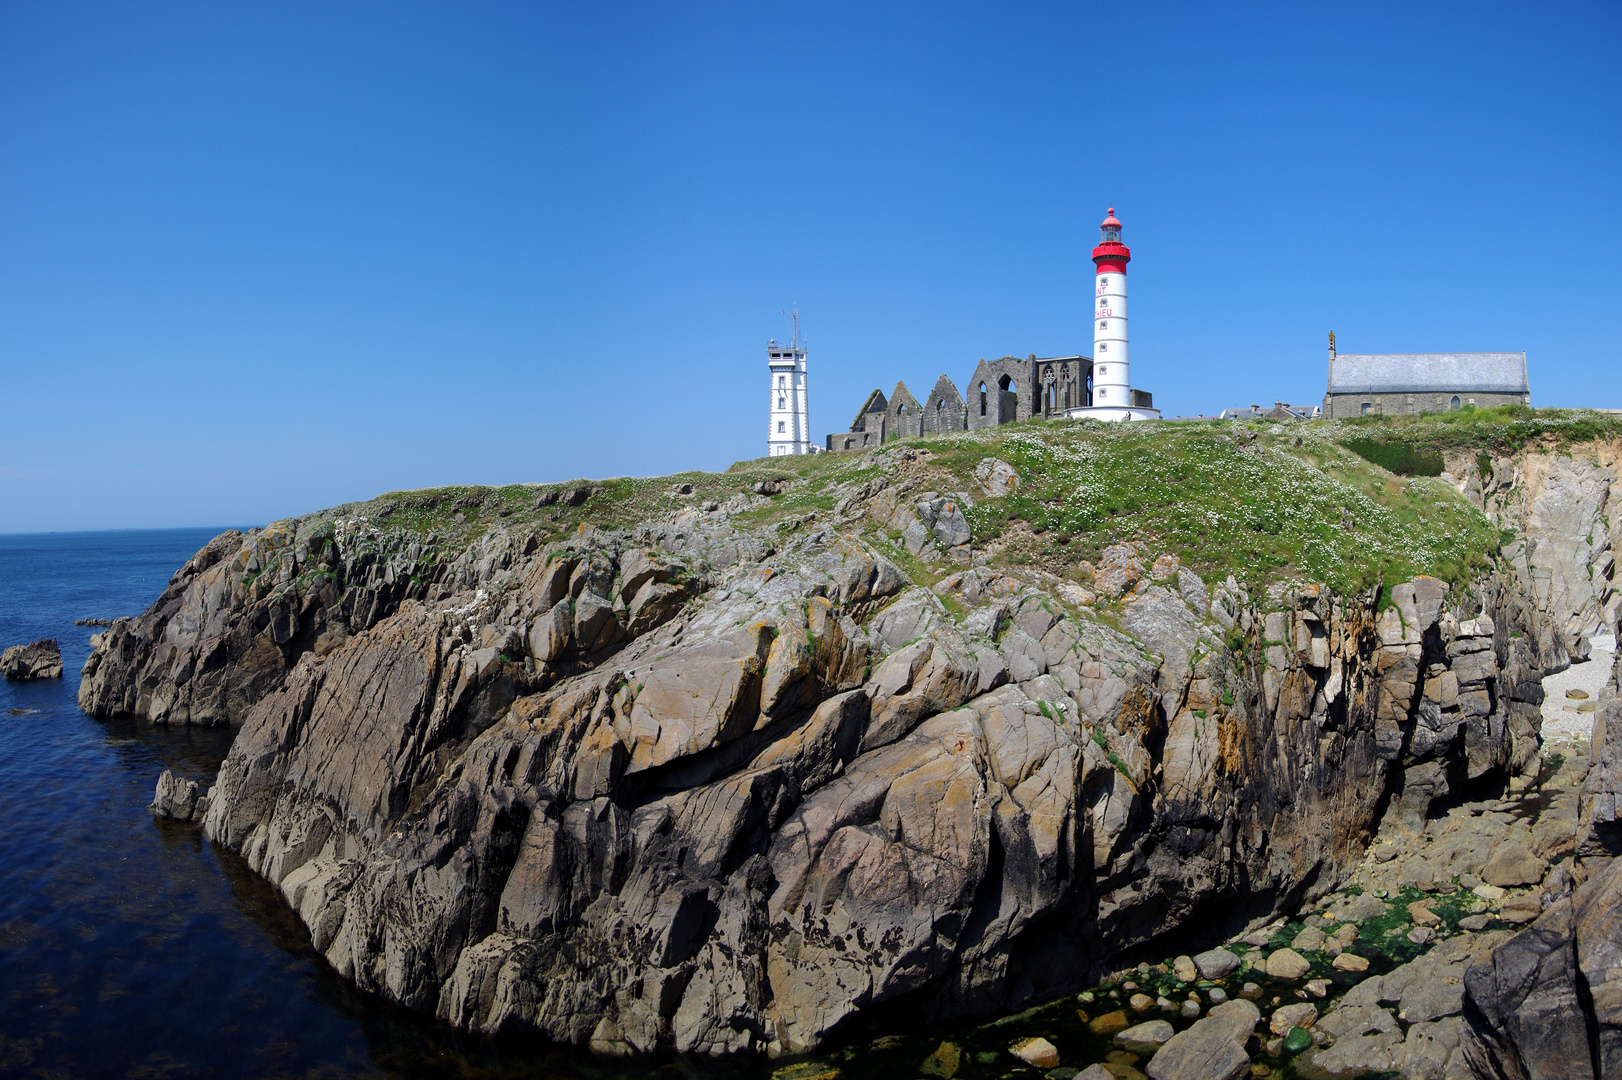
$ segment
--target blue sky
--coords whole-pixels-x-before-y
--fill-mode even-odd
[[[865,4],[60,4],[4,2],[0,19],[0,531],[257,523],[399,488],[713,469],[765,451],[765,339],[787,335],[782,310],[799,303],[810,343],[812,428],[843,431],[869,389],[903,379],[921,395],[943,371],[962,385],[980,357],[1089,350],[1090,250],[1106,207],[1116,206],[1132,249],[1133,377],[1168,414],[1323,396],[1327,330],[1345,352],[1527,351],[1535,404],[1622,407],[1616,298],[1622,291],[1622,7],[1612,2],[1537,5]]]

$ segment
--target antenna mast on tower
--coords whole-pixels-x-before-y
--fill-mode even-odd
[[[795,338],[792,343],[787,346],[791,349],[803,349],[800,340],[800,306],[797,302],[793,307],[793,311],[783,311],[783,315],[786,315],[795,321]]]

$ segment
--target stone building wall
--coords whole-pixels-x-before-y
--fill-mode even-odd
[[[902,381],[897,384],[888,401],[884,435],[885,440],[917,437],[922,434],[921,421],[921,406]]]
[[[1527,395],[1521,393],[1424,391],[1420,392],[1355,394],[1347,393],[1326,394],[1324,401],[1324,416],[1328,419],[1341,419],[1363,415],[1400,415],[1447,411],[1470,404],[1485,408],[1506,404],[1527,403]]]
[[[869,425],[878,429],[874,431],[860,431],[840,433],[832,433],[826,436],[825,448],[828,452],[859,450],[875,448],[883,443],[883,418],[881,417],[877,424]]]
[[[947,376],[941,375],[922,408],[920,426],[921,434],[936,435],[967,430],[965,405],[955,386]]]
[[[1004,357],[991,361],[981,360],[969,381],[966,400],[970,405],[968,409],[968,428],[976,429],[1029,420],[1033,414],[1033,405],[1037,400],[1034,358]],[[980,384],[986,385],[986,412],[980,413]]]

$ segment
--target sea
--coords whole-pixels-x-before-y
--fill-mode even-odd
[[[355,989],[328,966],[280,895],[232,854],[214,849],[195,826],[155,821],[147,809],[162,770],[212,783],[234,732],[92,719],[76,707],[79,674],[97,627],[74,625],[77,619],[137,615],[157,599],[173,572],[220,530],[180,530],[0,535],[0,646],[55,637],[64,655],[64,678],[25,684],[0,680],[0,1077],[418,1077],[439,1078],[574,1077],[597,1080],[684,1076],[763,1080],[772,1070],[761,1061],[716,1062],[673,1055],[620,1060],[533,1039],[470,1036]]]

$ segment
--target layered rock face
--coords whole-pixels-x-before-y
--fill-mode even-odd
[[[64,671],[58,642],[54,639],[43,639],[34,643],[6,648],[0,655],[0,673],[10,680],[25,681],[60,678]]]
[[[1495,521],[1517,535],[1506,548],[1506,554],[1537,607],[1548,618],[1570,655],[1580,659],[1589,656],[1589,637],[1616,627],[1620,598],[1614,586],[1615,554],[1622,542],[1622,517],[1615,509],[1622,494],[1621,447],[1612,442],[1590,442],[1565,451],[1529,450],[1510,457],[1459,452],[1447,456],[1447,478]]]
[[[435,538],[380,532],[340,519],[305,523],[281,522],[245,534],[230,530],[213,540],[176,572],[158,601],[138,619],[116,619],[109,629],[93,637],[78,695],[80,708],[95,717],[136,716],[156,723],[216,726],[240,723],[252,705],[280,686],[303,655],[321,656],[395,612],[404,600],[438,598],[478,584],[522,554],[504,532],[442,561]]]
[[[402,538],[364,534],[262,544],[228,533],[189,562],[153,610],[102,635],[81,696],[99,709],[193,722],[243,721],[217,784],[206,797],[171,783],[163,807],[176,818],[206,806],[205,830],[280,887],[332,964],[361,986],[471,1029],[523,1028],[604,1050],[797,1051],[817,1046],[858,1015],[889,1009],[936,1017],[990,1014],[1088,981],[1124,954],[1189,924],[1228,930],[1330,890],[1356,867],[1377,824],[1420,824],[1441,799],[1535,771],[1540,668],[1562,661],[1557,642],[1511,580],[1486,579],[1469,598],[1424,578],[1392,588],[1390,606],[1302,586],[1252,597],[1231,580],[1212,587],[1170,557],[1130,544],[1107,549],[1088,588],[1034,571],[992,570],[975,554],[963,514],[972,496],[912,490],[897,476],[845,490],[831,519],[810,515],[754,537],[724,511],[689,511],[627,533],[589,529],[540,551],[498,529],[434,576],[402,579],[398,563],[362,562],[367,546],[424,564]],[[891,558],[879,525],[902,534]]]
[[[1622,791],[1622,699],[1619,684],[1622,669],[1615,667],[1596,713],[1588,769],[1578,797],[1578,821],[1569,845],[1573,858],[1552,871],[1530,916],[1537,919],[1525,930],[1470,968],[1465,977],[1469,1029],[1465,1049],[1476,1075],[1524,1080],[1563,1078],[1594,1080],[1622,1076],[1622,858],[1622,834],[1617,829],[1616,806]]]

